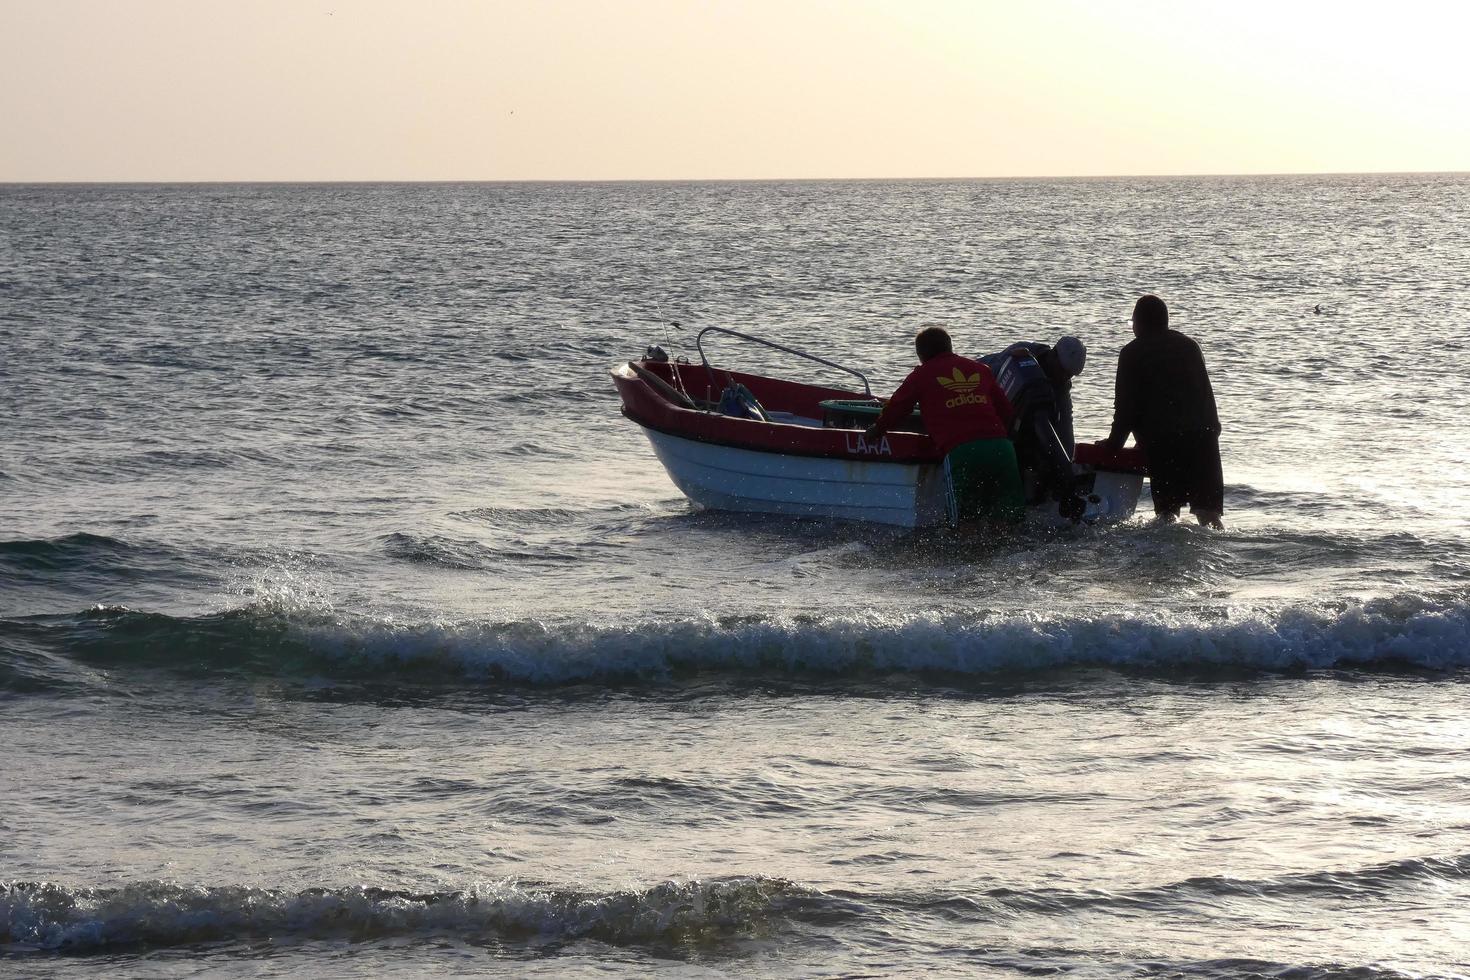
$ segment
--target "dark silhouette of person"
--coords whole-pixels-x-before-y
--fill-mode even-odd
[[[978,359],[996,372],[1010,352],[1018,348],[1023,349],[1038,360],[1053,388],[1056,403],[1052,421],[1056,432],[1070,457],[1075,449],[1073,406],[1071,395],[1072,379],[1082,373],[1086,362],[1086,345],[1075,336],[1062,336],[1054,346],[1039,342],[1019,342],[999,352],[983,356]]]
[[[1121,449],[1131,432],[1146,455],[1156,515],[1167,520],[1176,519],[1185,503],[1202,525],[1223,528],[1223,481],[1218,439],[1221,429],[1212,387],[1199,345],[1185,334],[1169,328],[1168,308],[1162,299],[1147,294],[1136,302],[1131,323],[1135,338],[1120,351],[1116,379],[1114,416],[1111,432],[1103,444],[1111,450]]]

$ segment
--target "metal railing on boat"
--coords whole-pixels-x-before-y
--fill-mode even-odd
[[[702,329],[696,337],[695,344],[703,366],[710,371],[714,370],[703,349],[702,342],[705,335],[714,332],[753,342],[782,352],[798,356],[857,377],[862,382],[867,397],[872,398],[871,387],[865,375],[860,371],[807,352],[735,330],[716,326],[710,326]]]

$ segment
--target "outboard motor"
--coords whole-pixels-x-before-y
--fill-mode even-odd
[[[1013,347],[1005,352],[995,373],[997,382],[1005,392],[1014,410],[1009,437],[1019,445],[1032,448],[1053,497],[1060,502],[1059,511],[1062,516],[1077,522],[1085,511],[1086,503],[1079,491],[1071,457],[1052,424],[1057,410],[1054,386],[1036,357],[1023,347]]]

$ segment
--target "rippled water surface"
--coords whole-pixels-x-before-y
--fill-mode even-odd
[[[146,975],[850,976],[1381,977],[1470,975],[1470,394],[1470,177],[1373,177],[1036,182],[0,187],[0,973]],[[1107,433],[1113,366],[1134,297],[1157,291],[1207,355],[1225,424],[1226,532],[1133,522],[1012,539],[698,512],[679,496],[618,404],[606,370],[655,341],[684,352],[698,326],[729,325],[828,353],[892,387],[910,365],[913,328],[942,322],[968,353],[1075,332],[1091,349],[1076,395],[1081,439]],[[720,342],[716,362],[806,377],[803,367]]]

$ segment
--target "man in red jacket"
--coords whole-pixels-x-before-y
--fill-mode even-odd
[[[1024,513],[1024,499],[1015,451],[1007,431],[1013,408],[986,365],[953,353],[951,338],[941,327],[928,327],[917,334],[914,345],[921,364],[907,376],[866,434],[869,439],[880,436],[918,405],[928,434],[944,454],[951,522],[956,524],[981,519],[1019,521]]]

